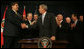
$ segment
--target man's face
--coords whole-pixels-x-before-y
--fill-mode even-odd
[[[41,15],[43,10],[41,6],[39,6],[39,12]]]
[[[19,8],[18,4],[16,4],[12,6],[13,9],[17,11],[18,11],[18,7]]]
[[[71,22],[71,19],[70,18],[66,18],[66,22],[69,23]]]
[[[57,15],[57,17],[58,21],[59,21],[63,20],[63,16],[61,15]]]
[[[27,19],[31,21],[32,19],[32,14],[28,14]]]
[[[37,20],[38,18],[38,16],[36,15],[34,15],[34,19]]]
[[[83,21],[83,16],[80,16],[80,20]]]

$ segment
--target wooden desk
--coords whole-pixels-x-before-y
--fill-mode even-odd
[[[20,45],[21,43],[21,48],[38,48],[38,43],[37,45],[38,41],[38,38],[34,38],[32,39],[24,39],[19,41]],[[62,40],[55,40],[57,41],[52,41],[52,45],[53,43],[52,48],[66,48],[67,44],[69,44],[69,42],[64,40],[60,41]]]

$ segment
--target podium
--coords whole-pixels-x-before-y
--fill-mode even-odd
[[[18,42],[21,44],[21,48],[38,48],[38,42],[39,38],[35,38],[31,39],[23,39]],[[69,43],[69,42],[65,40],[54,40],[56,41],[52,41],[52,48],[68,48],[66,47]]]

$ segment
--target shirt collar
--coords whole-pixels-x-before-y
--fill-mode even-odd
[[[63,20],[61,20],[60,22],[61,24]]]
[[[16,14],[17,14],[17,11],[13,10]]]
[[[45,16],[47,12],[46,12],[41,15],[44,16]]]
[[[76,19],[75,24],[77,24],[78,19],[77,21]]]

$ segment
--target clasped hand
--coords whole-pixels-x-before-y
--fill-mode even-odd
[[[29,27],[24,23],[21,23],[21,28],[24,29]]]

